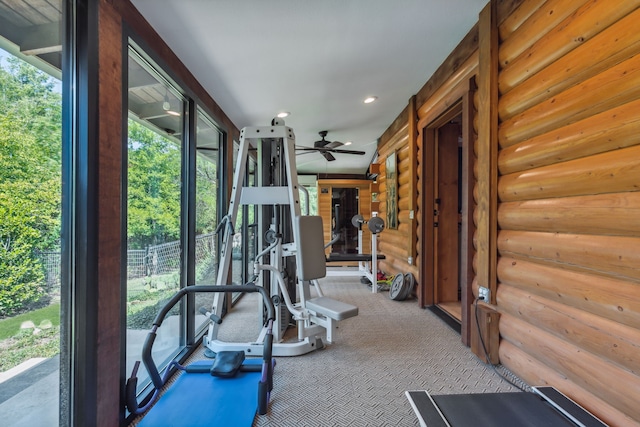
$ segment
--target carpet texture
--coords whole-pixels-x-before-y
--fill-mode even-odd
[[[361,284],[358,277],[329,277],[319,281],[326,296],[358,306],[358,316],[341,321],[333,343],[321,350],[297,357],[278,357],[274,377],[274,388],[268,414],[254,417],[253,427],[384,426],[420,426],[404,392],[408,390],[426,390],[433,394],[512,392],[519,390],[504,380],[461,343],[460,335],[430,310],[419,309],[415,298],[400,302],[391,300],[386,292],[372,294],[369,286]],[[218,337],[224,341],[254,341],[258,334],[257,295],[248,293],[225,318]],[[191,359],[203,357],[200,349]],[[286,334],[295,337],[295,329]]]

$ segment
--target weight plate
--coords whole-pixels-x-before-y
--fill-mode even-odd
[[[276,234],[275,230],[271,229],[270,229],[266,231],[265,236],[265,241],[270,244],[274,243],[276,240]]]
[[[415,285],[415,279],[412,273],[407,273],[405,274],[404,275],[404,282],[403,291],[404,291],[401,296],[400,294],[401,300],[406,300],[411,294]]]
[[[364,223],[364,218],[362,215],[358,214],[353,216],[351,221],[353,226],[359,229],[362,224]]]
[[[404,283],[404,277],[402,273],[398,273],[394,278],[391,284],[389,291],[389,295],[390,299],[395,300],[400,300],[399,297],[403,289],[402,290]]]
[[[368,227],[372,233],[376,234],[379,233],[384,230],[384,225],[385,227],[384,221],[382,218],[378,217],[372,217],[368,222]]]

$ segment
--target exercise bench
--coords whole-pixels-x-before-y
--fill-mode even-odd
[[[303,283],[302,288],[301,303],[309,315],[309,321],[326,329],[326,339],[329,343],[333,342],[333,336],[337,327],[337,322],[358,315],[358,307],[324,296],[317,280],[326,276],[326,261],[323,242],[323,225],[321,216],[297,216],[294,222],[294,233],[298,233],[295,240],[299,242],[296,255],[298,279]],[[310,290],[310,282],[314,285],[318,296],[311,299]]]

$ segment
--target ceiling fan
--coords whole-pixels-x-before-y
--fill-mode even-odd
[[[337,141],[329,141],[325,139],[328,133],[326,130],[318,132],[322,139],[314,142],[314,147],[296,147],[296,150],[303,151],[303,153],[298,154],[305,154],[311,152],[319,152],[328,161],[332,161],[336,160],[332,153],[359,155],[364,155],[365,151],[352,150],[338,149],[338,147],[345,145],[341,142]]]

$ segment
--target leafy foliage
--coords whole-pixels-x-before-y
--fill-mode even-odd
[[[0,317],[12,314],[44,296],[44,276],[37,254],[38,250],[49,250],[56,246],[60,236],[61,142],[61,96],[53,91],[54,83],[49,77],[32,66],[14,58],[9,58],[7,69],[0,67],[0,154],[0,262]]]
[[[128,146],[128,222],[127,230],[129,249],[141,249],[149,245],[162,243],[179,239],[180,224],[181,150],[176,144],[134,121],[129,121]]]

